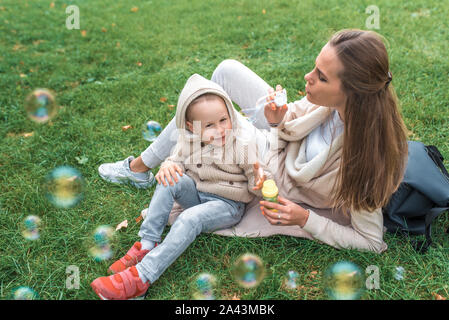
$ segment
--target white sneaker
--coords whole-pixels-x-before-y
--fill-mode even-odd
[[[100,176],[105,180],[112,183],[123,184],[130,184],[138,188],[145,189],[151,187],[155,182],[154,176],[150,170],[144,173],[135,173],[130,170],[130,163],[134,158],[132,155],[124,160],[118,161],[114,163],[105,163],[99,166],[98,171]]]

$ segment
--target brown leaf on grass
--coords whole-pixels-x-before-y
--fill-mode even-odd
[[[165,97],[161,97],[160,100],[160,102],[166,102],[167,100],[167,98]]]
[[[50,8],[54,8],[55,7],[55,3],[53,2],[50,3]]]
[[[111,26],[114,27],[117,25],[114,23],[112,23]]]
[[[41,43],[45,42],[45,40],[35,40],[34,42],[33,40],[33,45],[37,46],[38,45]]]
[[[34,134],[34,132],[32,132],[18,133],[18,134],[10,132],[10,133],[7,134],[8,137],[16,137],[20,136],[25,138],[32,137]]]
[[[127,228],[128,226],[128,220],[125,220],[123,221],[119,224],[117,226],[115,230],[118,231],[123,228]]]
[[[246,49],[250,46],[249,45],[245,43],[242,47],[242,49]]]
[[[22,44],[18,43],[17,43],[13,46],[13,51],[17,51],[23,49],[24,47]]]
[[[140,215],[135,219],[136,223],[138,223],[143,219],[142,215]]]
[[[116,45],[117,48],[121,47],[120,46],[120,42],[117,42]]]
[[[131,125],[124,125],[126,126],[122,126],[122,130],[125,131],[130,129],[133,128]]]
[[[21,78],[25,78],[28,76],[25,74],[21,73],[20,76]]]
[[[82,30],[81,33],[82,37],[85,37],[87,33],[86,30]]]
[[[131,7],[131,12],[135,13],[136,12],[140,9],[137,7],[133,7],[132,9]]]
[[[299,90],[298,93],[299,95],[304,96],[305,96],[305,93],[303,91]]]
[[[137,64],[140,68],[142,65],[142,63],[141,62],[137,62]]]
[[[241,300],[240,297],[238,297],[235,293],[231,299],[232,300]]]
[[[107,29],[103,27],[102,30],[102,32],[106,33],[107,31]]]
[[[446,300],[446,298],[434,292],[432,292],[432,294],[436,300]]]
[[[169,103],[168,108],[173,109],[175,106],[176,105],[170,104]]]
[[[266,14],[266,10],[264,8],[262,11],[262,14]]]
[[[201,61],[197,58],[195,58],[195,61],[197,62]]]

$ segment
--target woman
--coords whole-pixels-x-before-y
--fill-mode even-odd
[[[398,110],[396,97],[390,85],[392,77],[389,67],[388,54],[380,36],[376,32],[357,30],[344,30],[336,33],[322,49],[315,62],[315,68],[305,76],[307,97],[288,105],[288,110],[267,105],[255,116],[253,124],[259,141],[258,146],[279,187],[279,204],[260,202],[260,212],[257,203],[250,204],[243,220],[232,230],[216,232],[227,235],[266,236],[272,234],[286,234],[318,240],[338,248],[348,248],[373,251],[379,253],[388,248],[383,239],[383,222],[382,209],[401,182],[406,165],[407,153],[406,128]],[[100,166],[99,171],[102,177],[112,182],[127,180],[140,187],[150,185],[152,177],[147,169],[156,167],[169,153],[176,140],[172,135],[175,130],[173,119],[155,142],[136,159],[130,158],[120,162]],[[239,62],[225,59],[212,74],[212,81],[219,83],[244,112],[254,108],[258,98],[274,90],[257,75]],[[175,173],[166,171],[165,175],[170,182]],[[268,210],[267,206],[278,211]],[[278,85],[275,90],[283,89]]]

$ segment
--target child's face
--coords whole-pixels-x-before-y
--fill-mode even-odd
[[[209,100],[210,101],[204,100],[199,102],[191,106],[192,110],[190,112],[190,121],[186,121],[187,127],[189,130],[193,132],[193,122],[197,121],[201,121],[201,141],[207,144],[213,144],[219,146],[224,146],[227,130],[232,130],[232,125],[227,108],[223,100],[217,97],[217,99]]]

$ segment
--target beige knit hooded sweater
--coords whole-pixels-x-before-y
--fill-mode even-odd
[[[218,195],[225,198],[246,203],[250,202],[257,196],[261,196],[261,190],[253,190],[255,183],[255,176],[253,168],[253,164],[258,161],[268,179],[273,177],[265,165],[259,160],[254,136],[240,124],[237,118],[237,113],[228,94],[217,84],[195,73],[187,81],[178,99],[176,114],[176,123],[179,133],[176,145],[170,156],[160,165],[163,166],[172,163],[178,164],[188,176],[195,181],[197,190]],[[200,127],[196,128],[194,122],[194,134],[186,129],[186,112],[188,107],[193,100],[205,93],[212,93],[222,97],[227,107],[233,130],[227,133],[225,144],[221,146],[201,143],[200,134]]]

